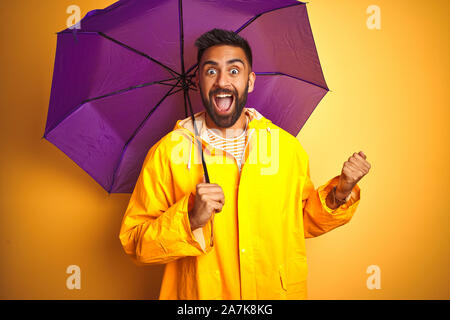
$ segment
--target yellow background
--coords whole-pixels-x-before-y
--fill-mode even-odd
[[[449,160],[449,19],[450,1],[372,0],[311,0],[307,6],[314,36],[327,83],[331,90],[320,103],[298,136],[310,157],[312,179],[317,187],[340,173],[343,163],[353,152],[364,151],[373,168],[360,182],[362,202],[350,223],[318,238],[306,240],[309,265],[309,299],[449,299]],[[0,299],[154,299],[158,296],[163,266],[136,267],[124,253],[118,239],[119,226],[131,194],[108,194],[87,174],[58,149],[42,137],[47,115],[56,45],[56,32],[66,28],[67,7],[74,3],[82,9],[82,17],[90,10],[106,7],[114,1],[45,1],[0,1],[1,126],[0,195]],[[81,267],[81,290],[68,290],[66,268],[73,264]],[[381,30],[368,30],[366,7],[377,4],[381,10]],[[381,270],[381,290],[368,290],[366,268],[377,264]]]

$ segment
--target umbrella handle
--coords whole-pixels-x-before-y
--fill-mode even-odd
[[[209,177],[205,161],[204,160],[203,153],[203,149],[201,154],[202,156],[202,163],[204,171],[205,181],[206,183],[210,183]],[[215,211],[214,210],[211,220],[211,227],[210,246],[213,247],[214,245],[214,234],[213,225],[215,213]]]
[[[204,172],[205,181],[206,183],[210,183],[208,172],[204,158],[203,150],[200,140],[199,143],[201,152],[202,164]],[[214,235],[213,224],[215,212],[214,211],[211,221],[211,227],[210,246],[213,247],[214,245]],[[195,121],[194,124],[195,126]]]
[[[205,180],[206,183],[210,183],[208,172],[205,161],[204,160],[203,149],[201,149],[201,151],[202,163],[204,172]],[[200,147],[201,148],[201,144]]]
[[[205,182],[208,183],[210,183],[209,177],[205,161],[204,160],[203,150],[201,146],[201,142],[199,142],[201,151],[202,163],[204,171]],[[214,219],[215,211],[214,212],[211,221],[211,231],[210,242],[210,246],[213,247],[214,245],[214,236],[213,223]]]
[[[199,135],[199,133],[196,126],[195,119],[190,99],[189,94],[187,89],[185,89],[184,92],[184,97],[185,109],[187,109],[188,104],[194,129],[194,137]],[[204,158],[203,150],[201,141],[199,139],[199,145],[201,153],[202,163],[206,183],[210,183],[208,172]],[[214,218],[214,212],[211,222],[211,237],[210,246],[212,247],[214,244],[213,222]]]

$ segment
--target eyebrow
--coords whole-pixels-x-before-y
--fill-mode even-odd
[[[234,64],[232,63],[240,62],[244,67],[245,65],[244,63],[241,59],[237,58],[236,58],[234,59],[229,60],[225,63],[227,63],[227,65]],[[212,60],[209,60],[205,61],[202,65],[203,68],[206,64],[216,65],[214,66],[218,65],[218,63]]]

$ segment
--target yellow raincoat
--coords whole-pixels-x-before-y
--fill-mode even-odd
[[[174,130],[165,136],[149,150],[127,208],[122,223],[119,237],[125,251],[138,264],[166,264],[159,299],[306,299],[307,261],[305,251],[305,238],[316,237],[348,222],[359,204],[360,188],[356,185],[348,202],[333,211],[327,207],[325,201],[326,196],[333,186],[338,185],[338,175],[316,190],[310,180],[308,156],[297,139],[268,120],[253,108],[244,108],[250,121],[248,125],[249,135],[241,173],[233,156],[211,146],[205,139],[204,124],[205,111],[194,114],[202,143],[210,181],[221,186],[225,196],[225,203],[221,212],[215,215],[213,227],[214,235],[214,246],[210,246],[211,222],[202,228],[191,231],[187,212],[192,208],[197,184],[202,181],[203,173],[198,141],[194,139],[194,132],[191,118],[177,121]]]

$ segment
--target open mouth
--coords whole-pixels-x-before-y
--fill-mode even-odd
[[[232,105],[233,105],[234,97],[232,94],[227,94],[229,93],[223,94],[224,93],[220,94],[216,94],[213,98],[216,109],[219,113],[225,114],[226,113],[230,110]]]

